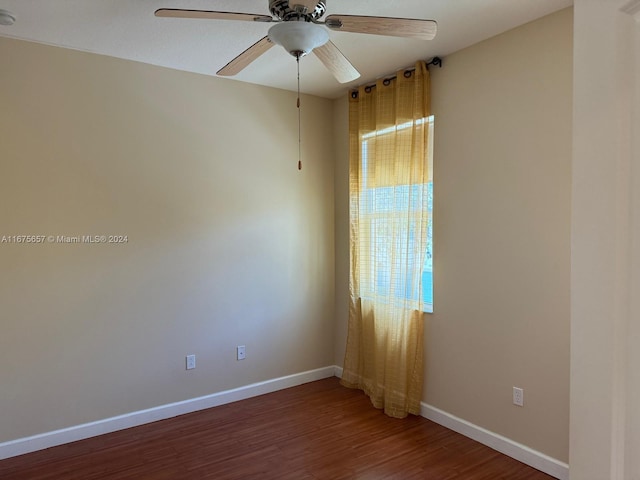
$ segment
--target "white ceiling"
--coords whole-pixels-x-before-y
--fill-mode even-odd
[[[270,25],[252,22],[155,18],[154,11],[162,7],[268,14],[268,0],[0,0],[0,8],[10,11],[17,19],[13,26],[0,26],[0,35],[101,54],[187,71],[211,75],[233,58],[265,35]],[[417,60],[446,55],[525,23],[571,5],[571,0],[327,0],[327,14],[350,14],[432,19],[438,21],[438,32],[435,40],[429,41],[330,31],[331,39],[362,74],[361,78],[349,84],[339,84],[314,55],[304,57],[300,63],[302,92],[335,99],[351,87],[371,81],[413,64]],[[233,79],[290,90],[297,88],[296,60],[276,45]]]

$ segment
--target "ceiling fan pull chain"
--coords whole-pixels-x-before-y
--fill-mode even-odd
[[[298,170],[302,170],[301,153],[301,123],[300,100],[300,55],[298,54],[296,55],[297,65],[297,98],[298,120],[298,148],[299,152]]]

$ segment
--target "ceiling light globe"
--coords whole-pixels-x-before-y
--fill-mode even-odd
[[[282,46],[290,53],[295,56],[302,56],[308,54],[315,48],[324,45],[329,39],[329,35],[325,28],[309,22],[301,21],[290,21],[279,23],[270,28],[268,34],[269,39],[274,43]]]

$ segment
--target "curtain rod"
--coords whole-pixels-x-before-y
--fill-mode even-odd
[[[441,69],[443,63],[441,57],[436,56],[426,63],[427,68],[431,65],[437,66]],[[383,83],[385,86],[389,85],[391,81],[398,77],[394,75],[392,76],[384,78]],[[376,85],[375,83],[370,85],[365,86],[365,91],[370,92]],[[415,71],[415,67],[405,69],[405,75],[406,77],[408,72],[410,77],[411,74],[411,72]],[[358,94],[358,89],[354,89],[351,93],[351,98],[357,98]]]

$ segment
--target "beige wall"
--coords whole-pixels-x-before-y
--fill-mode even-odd
[[[349,139],[348,131],[349,127],[349,106],[346,94],[343,98],[334,101],[335,186],[334,184],[335,200],[335,316],[337,327],[335,331],[334,354],[335,365],[342,367],[346,348],[349,301],[349,274],[350,268],[349,245]]]
[[[443,69],[432,68],[433,111],[435,116],[434,188],[435,196],[434,229],[435,314],[427,316],[425,402],[429,404],[564,462],[568,461],[569,425],[570,236],[572,87],[572,12],[569,8],[444,58]],[[336,164],[336,313],[337,319],[335,362],[342,364],[347,316],[347,301],[337,293],[348,287],[348,212],[346,174],[347,153],[341,151]],[[525,408],[512,406],[512,386],[525,388]],[[346,98],[336,101],[336,109],[346,115]],[[336,142],[347,145],[344,133]]]
[[[333,364],[334,265],[333,168],[331,136],[332,101],[307,96],[303,98],[304,170],[297,171],[297,113],[294,93],[153,67],[133,62],[0,38],[0,105],[0,235],[128,235],[128,243],[120,245],[58,244],[24,245],[0,243],[0,442],[161,405]],[[197,354],[197,369],[185,372],[186,354]],[[235,361],[235,346],[246,344],[247,360]]]

